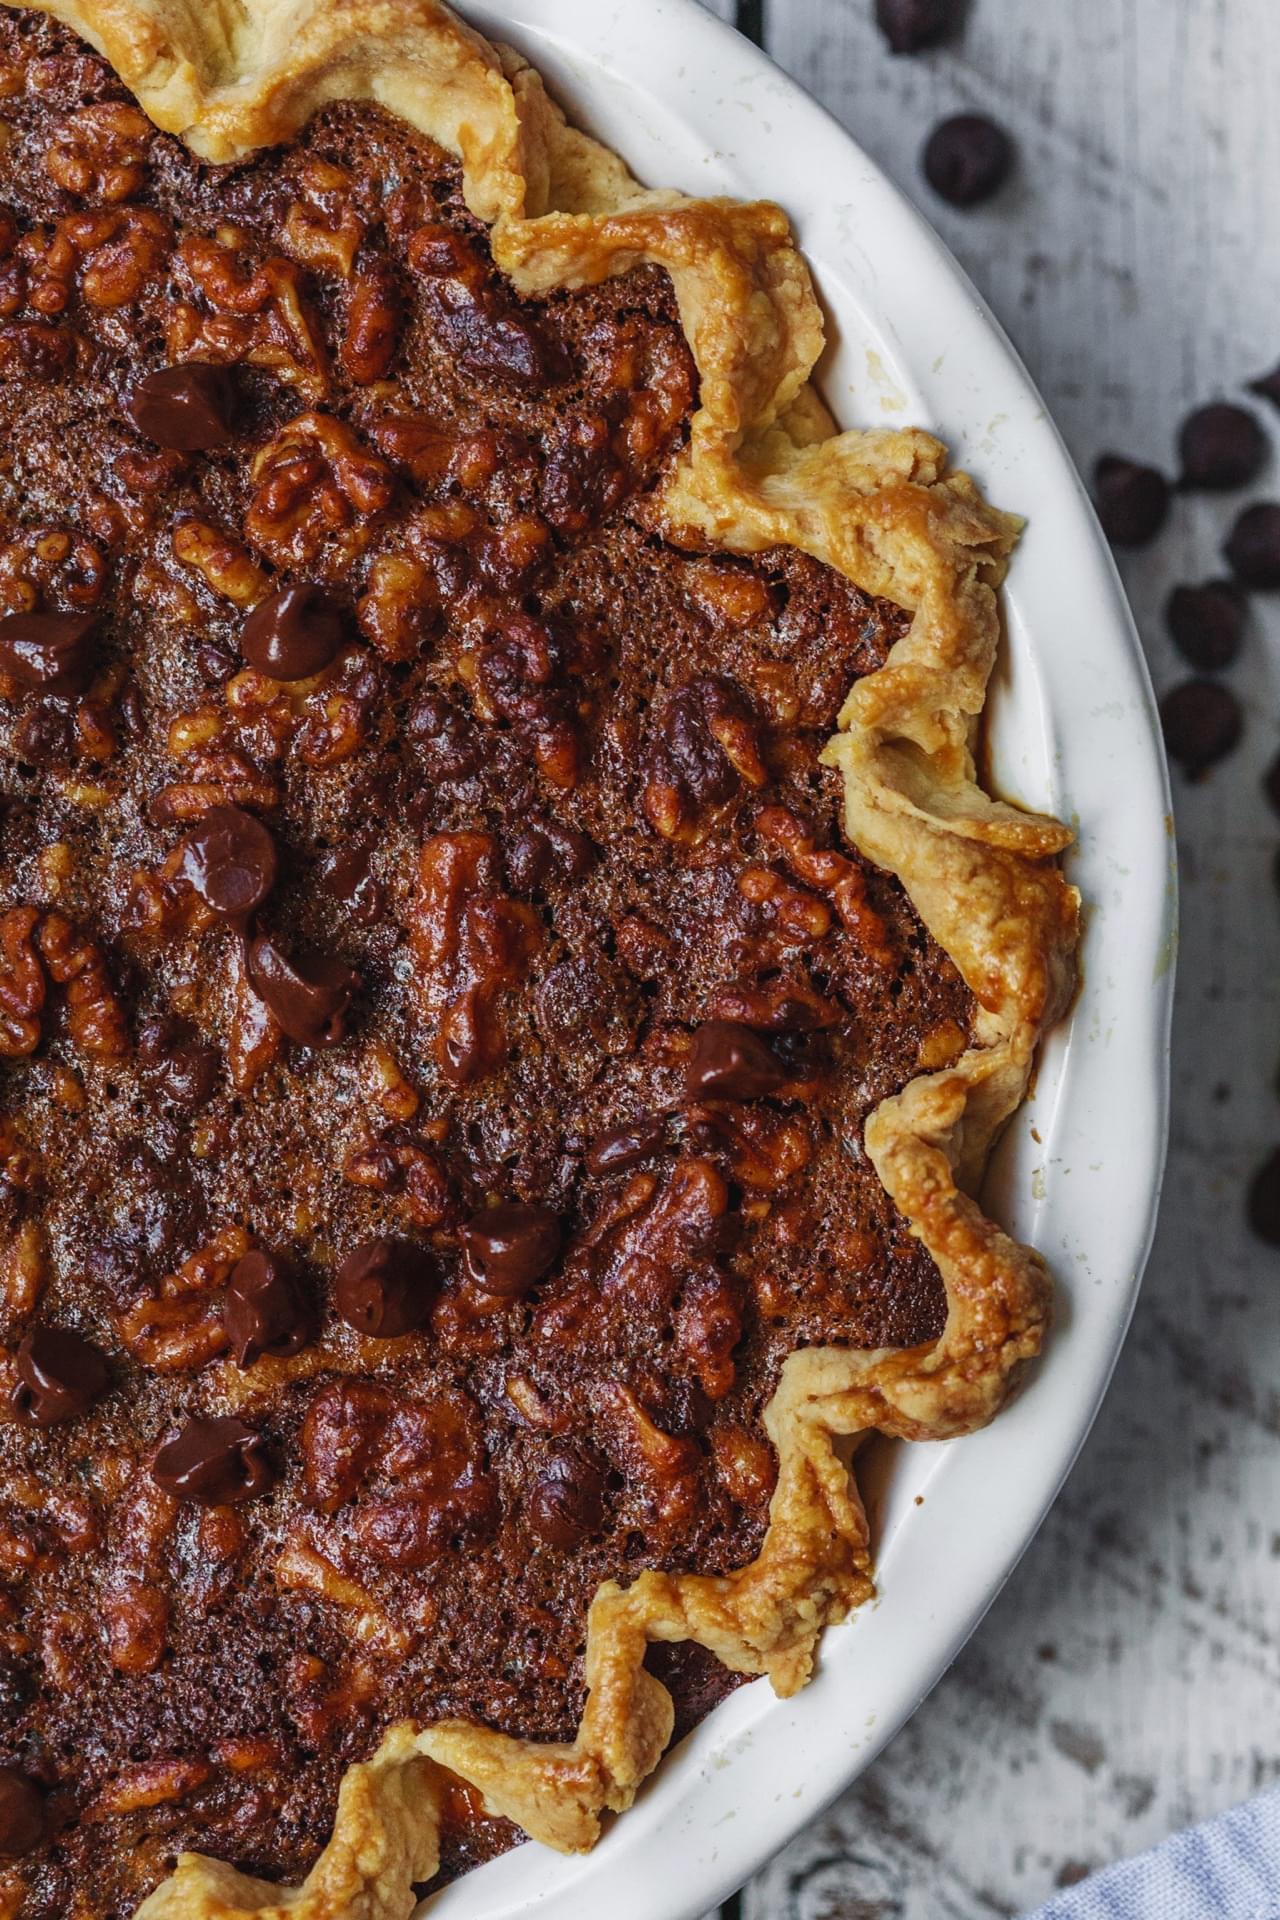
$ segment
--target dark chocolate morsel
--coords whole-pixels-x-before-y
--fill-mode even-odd
[[[605,1515],[604,1482],[600,1470],[584,1455],[567,1449],[552,1456],[535,1477],[526,1502],[525,1515],[529,1528],[540,1541],[560,1551],[571,1552],[601,1531]]]
[[[1183,657],[1201,672],[1217,672],[1232,664],[1240,652],[1247,612],[1246,596],[1237,584],[1226,579],[1208,581],[1199,585],[1181,585],[1174,588],[1166,604],[1166,620],[1171,637]]]
[[[1227,489],[1246,485],[1256,477],[1267,457],[1268,442],[1255,416],[1245,409],[1229,403],[1216,402],[1191,412],[1180,431],[1179,448],[1182,468],[1181,485],[1186,488]]]
[[[735,1021],[713,1020],[698,1028],[685,1072],[686,1091],[691,1098],[719,1098],[747,1102],[776,1092],[791,1076],[770,1046],[751,1029]]]
[[[267,935],[257,935],[247,942],[247,964],[251,984],[287,1036],[299,1044],[316,1048],[339,1045],[346,1034],[346,1016],[352,999],[361,984],[358,973],[333,956],[311,953],[291,961]]]
[[[1247,1216],[1250,1227],[1255,1235],[1269,1246],[1280,1248],[1280,1148],[1276,1148],[1268,1157],[1255,1174],[1249,1186],[1247,1200]]]
[[[1099,458],[1095,470],[1095,503],[1103,530],[1111,544],[1124,547],[1139,547],[1154,539],[1165,523],[1169,511],[1170,489],[1165,477],[1155,469],[1114,454],[1105,454]]]
[[[1280,364],[1270,372],[1249,383],[1249,390],[1280,408]]]
[[[876,21],[893,54],[913,54],[937,43],[948,35],[956,26],[959,14],[959,0],[876,0]]]
[[[188,834],[183,852],[182,873],[213,912],[228,918],[241,919],[254,912],[268,896],[276,881],[278,866],[274,839],[268,829],[251,814],[233,805],[213,806]]]
[[[949,204],[966,209],[986,201],[1000,189],[1012,168],[1014,153],[1012,142],[1005,131],[983,115],[962,113],[941,122],[929,137],[922,158],[923,173],[930,186]]]
[[[377,1338],[395,1338],[420,1326],[430,1312],[439,1284],[433,1261],[425,1248],[409,1240],[378,1237],[357,1247],[342,1261],[335,1278],[335,1305],[340,1317],[362,1334]]]
[[[160,447],[185,453],[211,450],[228,444],[233,437],[234,388],[228,367],[207,362],[193,361],[156,370],[135,384],[125,404],[128,415],[140,433]]]
[[[470,1276],[484,1291],[501,1297],[518,1298],[549,1271],[560,1250],[563,1232],[557,1215],[546,1206],[511,1203],[487,1208],[478,1213],[460,1230],[464,1256]]]
[[[241,629],[240,650],[250,665],[271,678],[292,681],[311,677],[330,665],[347,642],[347,622],[341,605],[323,589],[309,585],[286,587],[271,594],[250,613]]]
[[[0,1766],[0,1856],[11,1859],[29,1854],[42,1844],[47,1828],[44,1796],[32,1780],[14,1766]]]
[[[82,690],[92,675],[95,615],[74,613],[16,613],[0,618],[0,670],[26,689],[55,694],[71,694]]]
[[[665,1125],[659,1117],[651,1116],[630,1124],[603,1131],[592,1139],[586,1150],[585,1163],[588,1173],[596,1177],[629,1170],[660,1149],[665,1139]]]
[[[1242,738],[1243,716],[1240,704],[1230,689],[1215,681],[1198,679],[1181,683],[1164,696],[1160,703],[1160,715],[1167,751],[1191,780],[1200,778],[1207,769],[1230,753]]]
[[[179,1499],[205,1506],[240,1504],[267,1491],[276,1479],[268,1460],[262,1435],[235,1416],[195,1417],[188,1420],[177,1436],[158,1449],[151,1474],[161,1489]]]
[[[28,1332],[18,1346],[16,1360],[18,1380],[13,1397],[14,1410],[24,1422],[42,1426],[81,1416],[108,1390],[109,1372],[104,1354],[91,1342],[71,1329],[43,1325]]]
[[[265,1250],[253,1249],[238,1261],[229,1278],[222,1316],[236,1364],[245,1369],[265,1354],[282,1358],[295,1354],[307,1344],[306,1316],[294,1273],[284,1258]]]
[[[1235,522],[1224,548],[1224,554],[1237,578],[1247,587],[1258,590],[1280,590],[1280,503],[1262,502],[1245,509]]]

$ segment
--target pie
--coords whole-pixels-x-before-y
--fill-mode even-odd
[[[0,1461],[0,1920],[404,1919],[421,1888],[530,1837],[585,1850],[684,1731],[745,1675],[799,1689],[822,1631],[872,1593],[868,1528],[847,1457],[857,1435],[960,1435],[992,1418],[1040,1344],[1050,1308],[1044,1264],[985,1217],[974,1195],[994,1136],[1025,1094],[1037,1040],[1071,995],[1078,901],[1058,864],[1069,833],[984,793],[972,757],[999,635],[997,592],[1018,533],[924,431],[836,432],[809,382],[823,330],[809,276],[779,209],[641,190],[616,158],[567,124],[530,68],[431,0],[54,0],[0,20],[0,1053]]]

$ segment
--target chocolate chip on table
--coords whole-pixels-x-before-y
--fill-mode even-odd
[[[186,837],[181,870],[201,898],[217,915],[238,920],[254,912],[269,895],[277,879],[278,865],[274,840],[268,829],[252,815],[232,804],[211,807]]]
[[[81,1416],[107,1391],[110,1379],[106,1358],[94,1344],[70,1328],[37,1327],[28,1332],[18,1346],[16,1358],[17,1383],[13,1392],[12,1408],[22,1421],[41,1427]]]
[[[1208,679],[1193,679],[1176,686],[1160,701],[1160,715],[1167,752],[1182,768],[1188,778],[1195,780],[1235,748],[1243,732],[1243,716],[1240,704],[1229,688]]]
[[[359,1332],[374,1338],[394,1338],[414,1330],[425,1321],[437,1293],[438,1281],[435,1266],[427,1250],[405,1239],[377,1238],[359,1245],[342,1261],[335,1278],[335,1307],[341,1318]]]
[[[948,35],[957,25],[960,11],[959,0],[876,0],[876,21],[893,54],[913,54],[937,43]]]
[[[1280,503],[1262,502],[1246,508],[1237,519],[1222,551],[1237,578],[1247,587],[1257,590],[1280,590]]]
[[[632,1169],[661,1148],[665,1137],[665,1127],[661,1118],[652,1116],[636,1122],[603,1131],[595,1136],[588,1145],[585,1156],[586,1171],[594,1177],[599,1177]]]
[[[1166,622],[1174,644],[1190,664],[1202,672],[1217,672],[1231,665],[1239,655],[1247,613],[1247,601],[1241,588],[1232,580],[1218,579],[1194,585],[1175,586],[1166,604]]]
[[[194,361],[153,371],[135,385],[125,403],[125,410],[139,432],[158,446],[183,453],[215,450],[233,440],[234,390],[229,368],[207,362]]]
[[[360,975],[335,957],[321,953],[306,953],[291,961],[271,938],[260,934],[249,940],[246,948],[248,973],[252,985],[288,1038],[302,1045],[321,1048],[339,1045],[345,1037],[347,1012],[360,984]]]
[[[959,208],[973,207],[991,198],[1003,184],[1012,168],[1014,149],[1008,134],[991,120],[979,114],[961,114],[940,122],[929,137],[922,158],[923,173],[930,186],[948,203]]]
[[[466,1266],[473,1280],[486,1292],[507,1298],[518,1298],[548,1272],[560,1250],[563,1232],[557,1215],[546,1206],[509,1203],[482,1210],[463,1227],[460,1234]]]
[[[275,1479],[261,1434],[235,1416],[191,1417],[177,1436],[159,1449],[152,1467],[152,1476],[162,1490],[183,1501],[205,1506],[235,1505],[254,1498],[269,1490]]]
[[[569,1553],[602,1530],[605,1515],[604,1480],[599,1470],[584,1454],[566,1449],[554,1455],[539,1471],[530,1490],[524,1514],[530,1531],[547,1546]]]
[[[93,673],[95,614],[63,613],[13,613],[0,619],[0,670],[24,688],[51,694],[67,694],[82,691]]]
[[[1280,364],[1270,372],[1249,383],[1249,390],[1280,408]]]
[[[264,1355],[287,1357],[299,1352],[308,1342],[307,1318],[294,1272],[286,1259],[267,1250],[253,1249],[239,1260],[231,1272],[221,1314],[236,1365],[245,1369]]]
[[[764,1039],[747,1027],[735,1021],[713,1020],[699,1027],[685,1073],[686,1091],[691,1098],[714,1098],[748,1101],[774,1094],[792,1075]]]
[[[1240,406],[1218,401],[1193,411],[1184,422],[1179,438],[1181,469],[1180,485],[1184,488],[1222,490],[1248,485],[1260,471],[1268,454],[1268,441],[1254,415]]]
[[[1104,454],[1098,460],[1095,469],[1095,504],[1104,533],[1112,544],[1124,547],[1140,547],[1152,541],[1166,523],[1170,502],[1170,488],[1164,476],[1155,469],[1114,454]]]
[[[11,1859],[29,1854],[41,1845],[46,1836],[47,1826],[44,1796],[32,1780],[14,1766],[0,1766],[0,1856]]]
[[[305,585],[284,588],[270,595],[249,614],[240,632],[240,651],[251,666],[269,677],[289,681],[312,677],[331,664],[348,640],[347,621],[342,605],[319,586]]]
[[[1257,1237],[1270,1246],[1280,1248],[1280,1147],[1276,1147],[1257,1171],[1250,1184],[1247,1197],[1247,1215],[1250,1228]]]

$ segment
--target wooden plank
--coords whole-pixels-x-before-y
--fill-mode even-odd
[[[1274,1719],[1280,1556],[1273,1487],[1280,1458],[1280,1302],[1276,1258],[1249,1241],[1241,1200],[1248,1173],[1280,1135],[1273,1071],[1280,1010],[1280,925],[1270,873],[1277,827],[1258,796],[1260,773],[1280,746],[1280,621],[1276,605],[1259,603],[1235,685],[1249,712],[1245,749],[1199,788],[1176,788],[1184,903],[1172,1155],[1161,1231],[1137,1322],[1108,1404],[1064,1498],[976,1639],[944,1683],[868,1776],[745,1891],[743,1920],[832,1920],[852,1914],[908,1920],[981,1920],[1022,1911],[1086,1869],[1153,1843],[1172,1829],[1239,1800],[1280,1774]],[[1179,417],[1280,359],[1280,248],[1276,247],[1275,188],[1280,176],[1280,13],[1267,0],[973,0],[961,44],[915,59],[890,59],[871,20],[871,0],[773,0],[769,51],[838,114],[943,232],[1019,345],[1082,467],[1110,446],[1170,465]],[[1220,571],[1218,547],[1238,502],[1180,498],[1164,541],[1123,566],[1158,688],[1186,676],[1164,633],[1161,606],[1171,584]],[[936,119],[961,109],[993,113],[1019,141],[1019,176],[993,206],[962,215],[938,205],[918,175],[918,149]],[[1274,464],[1263,488],[1280,497]]]

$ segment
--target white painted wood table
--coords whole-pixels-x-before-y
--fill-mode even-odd
[[[951,1674],[863,1780],[730,1903],[743,1920],[979,1920],[1022,1912],[1083,1873],[1238,1801],[1280,1775],[1280,1257],[1250,1241],[1242,1211],[1248,1173],[1279,1138],[1280,907],[1270,872],[1280,828],[1260,795],[1260,775],[1280,745],[1280,596],[1258,607],[1233,683],[1248,708],[1245,747],[1198,788],[1175,783],[1184,914],[1175,1036],[1172,1152],[1161,1229],[1131,1338],[1091,1442],[1035,1545]],[[961,40],[922,57],[890,59],[872,22],[872,0],[715,0],[835,113],[939,228],[1013,336],[1084,470],[1107,448],[1172,467],[1175,426],[1191,404],[1229,393],[1280,360],[1280,9],[1274,0],[971,0]],[[1164,540],[1124,568],[1158,691],[1185,676],[1162,628],[1168,587],[1221,571],[1217,550],[1238,501],[1180,498]],[[991,206],[962,215],[940,205],[918,177],[918,148],[936,119],[964,108],[992,113],[1019,141],[1018,176]],[[1260,489],[1280,498],[1280,461]]]

